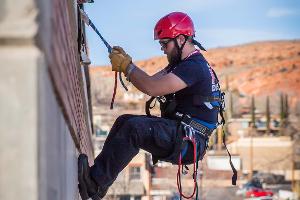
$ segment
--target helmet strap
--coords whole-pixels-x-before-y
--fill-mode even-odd
[[[182,51],[188,39],[188,37],[184,35],[185,40],[183,44],[182,44],[180,48],[176,38],[178,37],[178,36],[174,38],[173,38],[175,45],[178,50],[178,60],[181,61]]]
[[[200,48],[201,50],[206,51],[206,49],[200,44],[202,43],[200,43],[194,39],[192,39],[192,43]]]

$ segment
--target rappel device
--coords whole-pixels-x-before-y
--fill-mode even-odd
[[[112,48],[100,33],[93,23],[89,18],[87,14],[80,8],[79,8],[82,20],[89,26],[93,29],[100,38],[106,47],[107,47],[108,53],[110,53],[112,52]],[[116,93],[117,87],[117,78],[118,72],[115,72],[115,79],[114,88],[113,97],[112,97],[110,109],[113,109],[113,105]],[[127,92],[128,90],[122,79],[122,75],[120,71],[119,74],[119,78],[122,85]]]

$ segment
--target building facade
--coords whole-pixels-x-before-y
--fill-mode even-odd
[[[56,200],[60,199],[69,200],[80,199],[77,187],[77,157],[79,153],[87,153],[93,159],[91,110],[89,86],[88,63],[81,58],[86,52],[86,46],[84,40],[84,29],[78,14],[78,9],[76,1],[58,0],[49,1],[45,0],[26,0],[22,1],[10,0],[3,0],[0,7],[0,59],[1,63],[0,72],[0,133],[1,137],[0,144],[0,199]]]

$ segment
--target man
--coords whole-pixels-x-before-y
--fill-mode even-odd
[[[141,69],[132,63],[131,57],[120,47],[114,47],[110,57],[113,71],[121,71],[134,86],[142,92],[153,97],[157,97],[161,104],[162,117],[128,115],[123,115],[117,118],[106,140],[102,151],[97,157],[93,166],[89,168],[87,156],[81,153],[78,160],[79,180],[79,187],[81,196],[84,200],[90,197],[93,199],[100,199],[105,196],[108,188],[115,180],[120,171],[124,168],[139,151],[139,149],[143,149],[151,153],[154,161],[161,160],[177,164],[178,158],[181,151],[182,139],[184,133],[178,129],[179,125],[178,114],[182,120],[186,115],[190,123],[192,119],[195,126],[195,130],[201,129],[202,131],[196,131],[195,137],[198,149],[197,154],[197,160],[202,159],[205,153],[207,146],[208,137],[217,124],[220,105],[219,98],[220,94],[218,80],[216,76],[205,59],[195,45],[197,45],[201,50],[205,50],[198,42],[194,40],[195,32],[193,23],[191,19],[187,14],[179,12],[174,12],[165,16],[158,21],[154,30],[154,37],[161,45],[161,49],[167,56],[169,63],[167,67],[154,75],[150,76]],[[181,162],[185,163],[193,163],[193,146],[189,142],[186,148],[186,155]]]

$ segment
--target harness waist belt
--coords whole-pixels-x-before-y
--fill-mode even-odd
[[[180,120],[182,122],[192,127],[193,128],[203,136],[207,138],[212,134],[213,130],[212,130],[205,126],[192,119],[189,115],[178,113],[180,112],[176,112],[175,114],[176,118]]]

